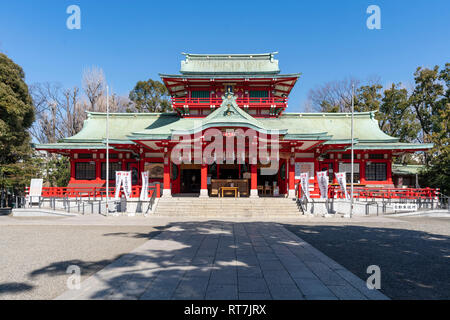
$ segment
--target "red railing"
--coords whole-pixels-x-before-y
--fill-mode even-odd
[[[354,187],[353,192],[353,198],[358,199],[408,199],[437,199],[440,194],[440,189],[436,188],[387,188],[365,187]],[[340,187],[341,186],[328,185],[328,198],[344,199],[345,195]],[[314,190],[309,192],[312,199],[320,197],[320,190],[316,184]],[[299,184],[298,187],[298,197],[301,198],[301,189]],[[350,184],[347,187],[347,193],[350,194]]]
[[[106,187],[43,187],[41,197],[62,197],[95,198],[106,197],[107,194]],[[148,186],[148,195],[150,199],[155,191],[158,198],[160,194],[160,185],[156,184],[155,186]],[[131,198],[139,198],[141,191],[141,186],[137,185],[132,187]],[[108,194],[110,198],[114,197],[115,193],[115,187],[110,187]],[[29,192],[29,187],[26,187],[25,192],[28,196]],[[123,192],[121,188],[119,196],[122,196]]]
[[[364,187],[353,187],[353,197],[357,199],[372,199],[376,198],[393,199],[434,199],[438,197],[439,193],[439,189],[427,188],[386,188]],[[345,198],[344,194],[339,186],[329,186],[328,190],[328,194],[329,198]],[[350,187],[349,185],[346,192],[350,193]]]
[[[270,107],[273,105],[277,108],[286,108],[287,104],[287,97],[256,98],[243,97],[236,99],[236,102],[240,107],[247,106],[254,108],[257,107]],[[186,105],[190,107],[203,108],[209,108],[213,105],[217,108],[223,103],[221,98],[183,98],[172,98],[172,104],[174,108],[181,108]]]

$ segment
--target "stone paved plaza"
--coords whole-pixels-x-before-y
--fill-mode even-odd
[[[196,222],[176,222],[164,231],[129,253],[124,255],[81,283],[81,288],[77,290],[68,290],[56,299],[231,299],[288,299],[292,300],[313,299],[388,299],[381,292],[367,289],[365,282],[325,255],[277,223],[271,222],[245,222],[200,221]]]

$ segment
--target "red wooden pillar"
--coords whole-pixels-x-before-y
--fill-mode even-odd
[[[158,184],[160,183],[156,184],[156,197],[159,198],[160,198],[160,184]]]
[[[257,182],[257,164],[251,164],[251,182],[250,197],[258,197]]]
[[[288,162],[289,172],[288,179],[289,189],[288,193],[288,197],[295,197],[295,162],[294,158],[290,158]]]
[[[392,160],[388,160],[387,163],[387,181],[390,185],[391,184],[393,183],[392,178]]]
[[[170,197],[171,195],[170,176],[170,158],[167,154],[164,159],[164,164],[163,183],[163,197]]]
[[[365,159],[362,159],[360,163],[360,182],[361,184],[365,184],[366,182],[366,178],[365,171],[366,163]],[[364,155],[361,156],[364,157]]]
[[[335,173],[339,172],[339,168],[338,159],[334,159],[333,170],[333,183],[336,184],[339,182],[337,181]],[[334,156],[337,157],[337,155]]]
[[[95,160],[96,170],[96,180],[101,180],[101,160],[99,158],[99,154],[97,154],[97,159]]]
[[[70,168],[71,176],[71,180],[75,180],[75,162],[73,158],[71,158],[70,161]]]
[[[208,165],[206,164],[202,164],[201,167],[201,184],[200,193],[200,197],[208,197],[207,180],[207,171]]]

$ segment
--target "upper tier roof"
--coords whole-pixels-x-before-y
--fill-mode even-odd
[[[180,73],[186,75],[209,74],[239,75],[250,74],[277,74],[281,71],[278,66],[278,60],[274,59],[274,55],[278,52],[271,52],[273,53],[253,54],[199,54],[183,53],[187,58],[181,62]]]

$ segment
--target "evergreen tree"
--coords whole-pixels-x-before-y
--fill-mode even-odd
[[[21,67],[16,64],[4,54],[0,52],[0,188],[22,185],[26,183],[25,177],[32,171],[33,163],[29,161],[31,155],[30,136],[28,131],[34,120],[34,109],[31,97],[29,93],[28,87],[24,80],[25,75]]]
[[[427,115],[431,118],[429,126],[431,132],[428,139],[434,144],[433,148],[428,154],[429,161],[424,171],[421,176],[422,184],[427,186],[440,188],[444,195],[450,195],[450,133],[449,129],[450,109],[450,63],[446,63],[445,67],[439,74],[439,79],[443,94],[440,99],[433,101],[432,115]]]
[[[420,129],[420,125],[417,120],[414,112],[409,103],[408,91],[404,88],[401,88],[401,83],[398,84],[392,84],[391,87],[385,90],[383,96],[379,109],[379,113],[377,115],[381,129],[388,135],[399,138],[401,142],[412,142],[416,140],[418,133]]]
[[[167,89],[163,83],[150,79],[146,81],[138,81],[133,90],[129,93],[129,98],[133,103],[135,109],[139,112],[163,112],[171,110],[171,104],[169,100],[169,93]]]

